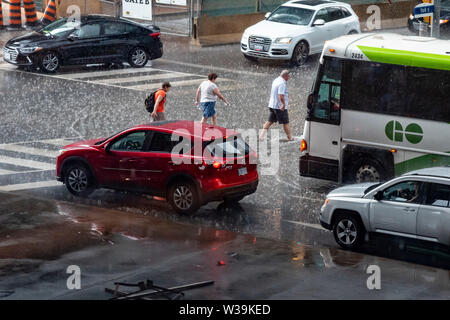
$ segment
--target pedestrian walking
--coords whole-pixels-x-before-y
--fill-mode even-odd
[[[165,120],[165,109],[166,97],[167,93],[171,88],[171,84],[168,82],[164,82],[161,89],[157,90],[154,94],[154,98],[155,102],[154,105],[152,113],[151,111],[151,116],[154,122],[155,121],[161,121]]]
[[[212,118],[213,125],[217,125],[217,120],[215,107],[217,99],[217,97],[224,101],[229,107],[231,105],[221,93],[218,87],[215,82],[219,76],[215,73],[210,73],[207,80],[201,83],[197,91],[196,96],[196,106],[201,106],[203,115],[202,119],[202,123],[207,123],[208,119]]]
[[[290,78],[290,74],[289,70],[283,70],[280,75],[273,81],[271,91],[269,103],[269,116],[267,121],[264,125],[263,129],[260,136],[260,140],[263,139],[267,131],[271,126],[272,124],[277,122],[283,125],[284,130],[287,136],[288,140],[292,141],[293,139],[291,133],[289,122],[288,109],[288,92],[287,83]]]

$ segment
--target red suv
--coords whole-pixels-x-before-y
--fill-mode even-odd
[[[237,201],[256,191],[258,182],[257,163],[257,156],[236,131],[190,121],[162,121],[137,126],[123,131],[109,138],[84,141],[71,144],[64,147],[57,158],[56,172],[57,180],[63,182],[71,193],[77,196],[86,196],[97,188],[106,188],[139,191],[166,198],[175,210],[180,213],[192,213],[207,202],[224,200]]]

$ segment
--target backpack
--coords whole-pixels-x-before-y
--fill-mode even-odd
[[[161,89],[158,90],[153,92],[146,98],[144,104],[145,102],[145,107],[148,112],[151,113],[154,111],[154,106],[156,101],[155,96],[157,92],[161,90]],[[165,98],[164,98],[162,102],[164,102]]]

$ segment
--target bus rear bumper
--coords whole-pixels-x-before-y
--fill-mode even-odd
[[[309,154],[305,154],[300,157],[299,168],[301,176],[310,177],[328,180],[337,182],[339,173],[339,164],[338,160],[310,156]]]

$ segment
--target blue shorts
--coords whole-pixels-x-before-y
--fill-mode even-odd
[[[206,118],[210,118],[216,114],[215,107],[216,102],[204,102],[199,104],[202,106],[203,113],[203,117]]]

